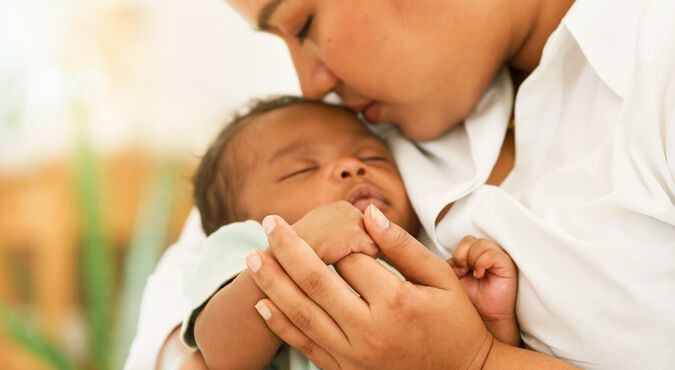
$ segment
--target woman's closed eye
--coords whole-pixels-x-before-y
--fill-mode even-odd
[[[313,16],[311,15],[307,17],[307,18],[301,29],[297,32],[295,36],[301,45],[303,44],[311,29],[312,24],[313,20]]]
[[[318,169],[318,166],[307,166],[309,167],[304,167],[300,169],[296,170],[282,176],[279,180],[280,182],[305,174],[312,172]]]

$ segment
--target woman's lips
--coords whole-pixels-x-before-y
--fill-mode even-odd
[[[362,113],[364,117],[367,121],[371,123],[375,123],[377,122],[380,115],[381,108],[381,104],[380,104],[376,102],[373,102],[369,104],[362,110]]]
[[[362,104],[347,104],[348,108],[355,113],[361,114],[368,122],[373,123],[377,122],[379,118],[381,109],[381,104],[377,102],[373,101],[368,103]]]

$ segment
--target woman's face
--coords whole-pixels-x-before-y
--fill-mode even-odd
[[[427,140],[437,137],[468,115],[506,58],[509,31],[505,15],[509,9],[503,9],[501,0],[491,0],[489,6],[485,1],[461,0],[226,0],[232,6],[256,28],[278,35],[287,44],[297,72],[303,92],[309,98],[317,99],[332,91],[338,93],[348,107],[363,114],[372,123],[394,122],[406,136],[416,140]]]

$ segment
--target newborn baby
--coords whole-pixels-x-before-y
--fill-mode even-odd
[[[419,225],[393,158],[384,142],[359,121],[353,113],[341,107],[292,97],[283,97],[258,102],[246,115],[237,117],[221,132],[205,155],[195,175],[195,201],[201,215],[204,230],[210,236],[196,265],[189,271],[185,285],[186,294],[191,306],[183,327],[183,338],[188,345],[201,350],[209,367],[263,367],[272,363],[275,368],[312,368],[312,364],[297,351],[278,350],[282,343],[267,328],[254,309],[256,302],[264,296],[243,266],[245,255],[268,244],[259,222],[267,215],[274,214],[285,219],[326,264],[332,264],[351,253],[364,253],[377,257],[378,250],[363,228],[363,212],[381,212],[412,235],[417,235]],[[491,267],[505,266],[513,273],[505,279],[515,287],[515,268],[509,257],[493,243],[468,238],[461,243],[455,260],[449,261],[466,287],[474,289],[466,283],[482,282],[480,292],[474,290],[473,295],[481,295]],[[487,316],[486,326],[499,329],[494,333],[499,337],[505,327],[503,320],[496,323]],[[492,305],[489,311],[501,313],[501,306]],[[516,321],[513,316],[508,326],[511,334]]]

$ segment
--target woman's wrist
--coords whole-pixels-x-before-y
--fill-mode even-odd
[[[484,339],[480,343],[475,354],[467,366],[462,366],[462,368],[471,369],[484,369],[489,357],[493,347],[498,341],[490,332],[486,332]]]
[[[529,350],[512,346],[495,339],[495,340],[483,364],[482,369],[489,370],[526,370],[530,369],[535,370],[541,369],[556,370],[561,370],[576,369],[578,368],[553,357]]]

